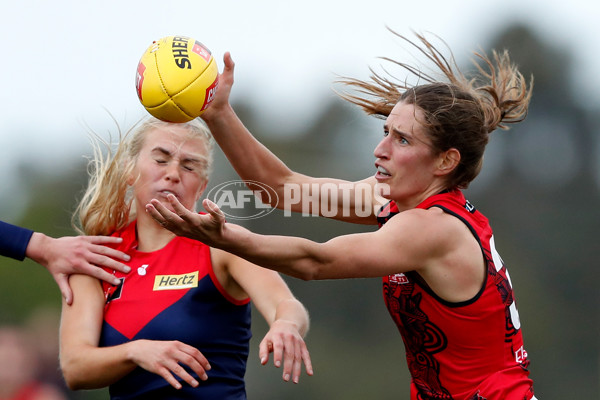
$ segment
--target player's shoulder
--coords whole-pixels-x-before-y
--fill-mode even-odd
[[[434,208],[424,209],[417,208],[403,211],[393,216],[380,230],[385,234],[400,238],[412,238],[412,240],[425,239],[430,243],[437,243],[438,246],[443,242],[453,241],[462,236],[465,226],[459,219],[439,208],[435,207]]]
[[[425,224],[431,224],[435,226],[440,224],[451,223],[451,219],[445,218],[449,215],[441,209],[436,207],[427,209],[415,208],[403,211],[396,214],[383,226],[396,227],[408,224],[410,225],[414,224],[422,226]]]

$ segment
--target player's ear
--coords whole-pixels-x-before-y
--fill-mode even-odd
[[[446,175],[450,173],[457,167],[459,163],[461,158],[460,153],[456,148],[452,148],[442,153],[441,152],[438,158],[437,168],[436,172],[440,175]]]

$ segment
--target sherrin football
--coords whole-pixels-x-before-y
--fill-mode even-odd
[[[138,97],[141,103],[150,114],[159,119],[169,122],[181,123],[189,121],[201,115],[209,106],[214,96],[218,83],[218,68],[216,62],[208,48],[198,41],[184,36],[168,36],[153,42],[147,49],[139,61],[136,77],[136,88]]]

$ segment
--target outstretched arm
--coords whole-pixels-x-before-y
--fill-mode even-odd
[[[256,234],[238,225],[226,223],[223,214],[216,204],[207,199],[202,202],[208,213],[203,215],[188,211],[172,194],[166,197],[176,212],[172,212],[154,198],[146,209],[159,224],[178,235],[198,240],[210,246],[222,249],[263,267],[305,280],[313,280],[376,277],[412,270],[417,266],[426,265],[427,259],[436,257],[439,251],[432,251],[437,243],[423,235],[416,236],[423,222],[418,216],[428,211],[422,210],[413,210],[403,213],[402,218],[394,217],[395,221],[387,223],[382,229],[372,232],[340,236],[323,243],[319,243],[299,237]],[[398,222],[402,225],[393,228]]]
[[[219,80],[219,84],[215,98],[209,107],[202,115],[217,142],[240,177],[247,182],[248,188],[262,194],[265,185],[272,189],[278,196],[262,196],[263,202],[269,202],[271,206],[296,212],[311,212],[303,205],[302,198],[309,196],[313,199],[318,198],[318,204],[327,205],[316,210],[319,215],[349,222],[368,224],[376,224],[375,213],[383,201],[374,195],[375,178],[370,178],[356,182],[352,182],[330,178],[315,178],[293,171],[281,160],[253,136],[238,117],[228,101],[234,80],[234,63],[229,53],[224,53],[224,68]],[[253,185],[251,181],[258,182],[262,185]]]
[[[182,385],[173,376],[178,376],[191,386],[197,386],[198,382],[181,366],[187,366],[203,380],[207,379],[206,371],[210,369],[208,361],[196,348],[177,341],[164,341],[136,340],[120,345],[108,347],[98,347],[103,317],[104,295],[98,281],[88,276],[75,275],[71,278],[76,297],[72,305],[63,302],[60,333],[60,364],[67,385],[74,390],[100,388],[105,387],[117,381],[139,366],[162,377],[178,390]]]

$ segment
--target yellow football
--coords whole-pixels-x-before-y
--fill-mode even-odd
[[[218,83],[218,67],[209,49],[200,42],[186,36],[168,36],[155,41],[150,45],[142,56],[138,65],[136,76],[136,88],[138,97],[141,103],[150,114],[159,119],[170,122],[180,123],[189,121],[201,115],[208,107],[214,97]]]

